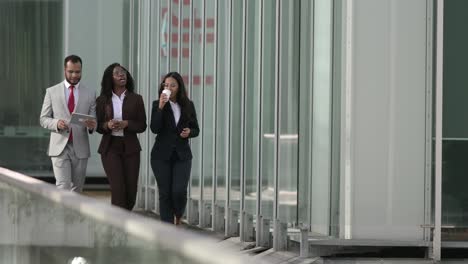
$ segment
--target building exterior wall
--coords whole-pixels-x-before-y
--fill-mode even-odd
[[[347,105],[344,109],[344,114],[349,120],[342,132],[350,141],[342,145],[343,157],[349,161],[349,170],[342,171],[344,179],[349,181],[350,190],[342,197],[343,205],[351,216],[343,223],[350,226],[349,238],[382,238],[408,240],[422,240],[424,231],[422,225],[430,220],[425,218],[425,195],[430,174],[426,169],[426,152],[430,145],[427,140],[430,136],[430,131],[427,126],[431,121],[427,111],[432,99],[426,95],[431,91],[430,73],[431,58],[427,56],[431,47],[431,40],[426,30],[432,19],[432,15],[427,12],[431,1],[361,1],[348,1],[348,9],[349,43],[346,47],[350,76],[343,87],[345,94],[344,98]]]

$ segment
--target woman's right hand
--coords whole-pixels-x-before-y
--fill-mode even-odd
[[[167,95],[168,94],[162,93],[161,92],[159,99],[159,109],[161,109],[162,110],[167,102],[168,102],[169,98]]]
[[[108,129],[113,130],[115,128],[115,124],[114,120],[109,120],[107,123],[107,125]]]

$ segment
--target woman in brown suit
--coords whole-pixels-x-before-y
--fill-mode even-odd
[[[126,209],[131,211],[135,204],[139,172],[141,147],[137,137],[137,133],[141,133],[145,131],[147,126],[144,104],[142,97],[134,92],[134,82],[132,77],[128,71],[118,63],[114,63],[107,67],[104,72],[101,84],[101,92],[96,101],[97,131],[103,135],[98,151],[101,155],[101,160],[111,188],[111,200],[112,204]]]

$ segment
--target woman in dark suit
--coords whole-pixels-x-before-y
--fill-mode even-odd
[[[128,71],[118,63],[114,63],[106,68],[103,75],[101,85],[101,92],[96,101],[97,131],[103,135],[98,151],[101,155],[101,160],[111,188],[111,200],[112,204],[126,209],[131,211],[135,204],[139,172],[141,147],[137,137],[137,133],[141,133],[145,131],[147,126],[144,104],[142,97],[134,92],[134,82],[132,77]]]
[[[180,220],[185,210],[187,199],[187,188],[190,176],[192,155],[188,138],[197,137],[199,133],[199,128],[195,109],[193,103],[188,99],[186,89],[182,78],[178,72],[170,72],[164,78],[159,90],[159,100],[153,101],[150,127],[152,132],[157,134],[155,143],[151,153],[151,165],[158,185],[159,193],[160,212],[161,220],[170,223],[180,224]]]

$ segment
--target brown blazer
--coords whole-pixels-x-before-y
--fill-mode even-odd
[[[123,104],[122,115],[122,120],[128,120],[128,127],[124,129],[125,154],[129,154],[141,151],[141,147],[136,133],[141,133],[145,131],[147,127],[144,103],[141,95],[127,91]],[[98,149],[98,153],[102,154],[106,154],[108,150],[112,135],[111,134],[112,131],[107,127],[107,122],[113,118],[113,110],[112,99],[101,95],[96,100],[97,132],[103,134],[101,142]]]

